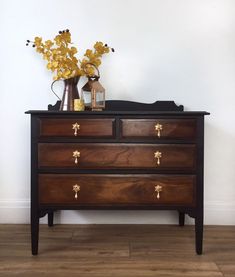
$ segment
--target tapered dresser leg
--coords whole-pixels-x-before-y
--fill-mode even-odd
[[[53,227],[53,212],[48,212],[48,225],[49,227]]]
[[[39,218],[38,216],[34,216],[34,218],[32,215],[31,220],[31,243],[32,255],[37,255],[38,253],[38,245],[39,229]]]
[[[179,226],[184,226],[185,224],[185,213],[181,212],[179,212]]]
[[[198,215],[195,219],[195,236],[196,252],[199,256],[200,255],[202,254],[203,242],[203,217],[199,216]]]

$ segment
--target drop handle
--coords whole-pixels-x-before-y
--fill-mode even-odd
[[[155,188],[155,192],[157,192],[157,199],[160,199],[160,192],[162,192],[162,188],[163,189],[161,185],[156,185]]]
[[[163,130],[163,126],[159,123],[158,122],[155,126],[155,131],[157,131],[157,135],[160,139],[162,128]]]
[[[80,152],[76,150],[73,152],[73,157],[76,159],[74,161],[76,165],[78,163],[78,159],[80,156]]]
[[[157,166],[160,165],[162,156],[162,153],[160,151],[156,151],[154,154],[154,158],[157,159]]]
[[[80,126],[77,122],[73,124],[72,123],[72,128],[74,131],[74,136],[77,136],[78,132],[79,129],[80,131]]]
[[[74,185],[73,186],[73,191],[75,192],[75,196],[74,196],[76,200],[78,197],[78,193],[80,190],[80,186],[76,184]]]

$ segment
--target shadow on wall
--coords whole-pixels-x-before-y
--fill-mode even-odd
[[[235,201],[235,135],[235,128],[233,133],[230,127],[230,132],[225,130],[223,125],[220,129],[218,123],[217,125],[205,122],[205,152],[204,156],[205,182],[205,192],[206,196],[205,200],[216,201],[224,201],[225,203],[231,201]]]
[[[55,224],[178,224],[178,213],[177,211],[143,210],[106,210],[108,211],[100,210],[101,211],[93,210],[83,210],[77,211],[61,211],[55,212]],[[194,224],[194,220],[186,216],[186,224]],[[43,217],[42,223],[47,223],[47,217]]]
[[[230,128],[234,126],[228,122],[225,124],[220,124],[221,120],[215,120],[213,118],[209,122],[205,121],[205,143],[204,166],[204,187],[205,195],[204,199],[205,207],[205,222],[208,224],[235,224],[235,151],[235,128]]]

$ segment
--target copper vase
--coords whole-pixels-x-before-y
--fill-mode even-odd
[[[62,99],[57,95],[53,89],[53,84],[54,86],[55,81],[52,83],[51,88],[52,92],[61,100],[61,102],[59,110],[64,111],[73,111],[74,109],[74,99],[79,99],[79,95],[77,85],[80,78],[80,76],[76,76],[78,77],[73,77],[68,79],[64,79],[64,89]]]
[[[64,90],[60,106],[60,110],[63,111],[73,111],[74,109],[74,99],[79,99],[79,95],[77,85],[80,77],[78,76],[79,77],[75,77],[67,79],[64,80]]]

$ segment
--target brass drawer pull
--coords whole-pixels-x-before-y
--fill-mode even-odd
[[[78,130],[80,130],[80,126],[77,122],[74,124],[72,124],[72,128],[74,131],[74,136],[78,136],[77,135]]]
[[[155,131],[157,131],[157,135],[160,139],[162,128],[163,130],[163,126],[161,124],[157,123],[155,126]]]
[[[154,158],[158,159],[157,160],[157,165],[160,165],[160,160],[162,157],[162,153],[160,151],[156,151],[154,154]]]
[[[161,185],[157,185],[156,187],[155,185],[155,192],[157,192],[157,199],[160,199],[160,193],[162,190],[162,186]]]
[[[74,161],[76,165],[78,163],[78,159],[80,156],[80,152],[76,150],[76,151],[73,152],[73,156],[75,159],[75,161]]]
[[[75,193],[75,199],[79,198],[78,197],[78,193],[80,190],[80,186],[76,184],[73,186],[73,190]]]

